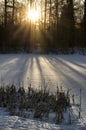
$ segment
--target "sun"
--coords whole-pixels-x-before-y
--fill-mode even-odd
[[[29,19],[33,22],[35,22],[39,20],[39,14],[37,10],[33,9],[32,10],[28,10],[28,19]]]

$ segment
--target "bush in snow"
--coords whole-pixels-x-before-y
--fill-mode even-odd
[[[49,114],[51,111],[55,113],[56,115],[55,122],[57,123],[63,120],[64,117],[63,116],[64,111],[66,111],[66,108],[70,105],[69,94],[69,90],[66,95],[62,90],[60,91],[57,86],[57,90],[56,94],[50,94],[49,91],[44,88],[44,90],[40,89],[42,90],[35,90],[29,86],[28,88],[28,92],[25,91],[24,87],[20,87],[18,90],[17,87],[13,84],[11,85],[9,85],[4,87],[0,87],[0,106],[3,107],[7,107],[10,112],[11,115],[17,115],[26,117],[28,116],[25,116],[25,113],[30,112],[32,111],[33,113],[33,117],[36,118],[43,119],[47,119],[49,118]]]

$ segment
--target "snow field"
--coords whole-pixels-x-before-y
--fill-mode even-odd
[[[18,117],[14,117],[6,116],[6,113],[1,115],[1,114],[0,115],[0,130],[18,130],[16,129],[23,130],[48,130],[54,129],[57,130],[82,130],[86,130],[86,56],[76,54],[72,55],[44,55],[24,54],[7,54],[5,55],[0,55],[0,84],[3,85],[14,83],[19,87],[19,86],[23,84],[26,90],[27,90],[29,84],[33,85],[32,86],[32,87],[37,88],[43,87],[47,85],[49,90],[52,92],[55,92],[57,84],[59,85],[57,86],[63,86],[64,90],[70,89],[70,91],[71,97],[73,93],[75,96],[75,101],[78,105],[80,102],[80,89],[82,90],[81,97],[81,108],[82,112],[81,114],[82,118],[77,123],[77,125],[73,126],[74,125],[67,127],[69,126],[63,126],[65,125],[58,126],[46,123],[43,124],[47,124],[47,127],[42,126],[42,125],[41,121],[40,123],[36,121],[25,119],[20,118]],[[74,114],[77,115],[77,113],[75,109],[73,109]],[[5,125],[3,124],[5,121]],[[1,110],[0,111],[2,114]]]

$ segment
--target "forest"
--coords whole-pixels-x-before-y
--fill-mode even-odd
[[[76,48],[84,53],[84,51],[86,47],[86,0],[0,0],[0,53],[12,53],[25,52],[30,53],[36,51],[43,53],[62,53],[66,54],[75,52]],[[36,19],[36,13],[38,10],[39,15]],[[30,18],[31,10],[35,10],[31,16]]]

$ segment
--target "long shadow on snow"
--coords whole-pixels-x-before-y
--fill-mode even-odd
[[[22,81],[23,73],[24,75],[24,70],[26,69],[26,65],[28,57],[24,57],[24,59],[22,56],[18,57],[18,60],[14,63],[16,64],[12,63],[11,62],[7,68],[7,70],[5,76],[6,77],[5,80],[9,81],[7,80],[12,79],[15,83],[15,81],[20,82]]]
[[[45,57],[44,56],[45,61],[51,69],[55,71],[55,72],[57,76],[58,72],[63,76],[64,79],[65,77],[65,81],[63,81],[64,85],[66,82],[66,86],[67,84],[67,82],[71,85],[73,86],[73,84],[76,84],[76,88],[75,87],[74,89],[76,89],[76,91],[77,93],[77,88],[77,86],[79,90],[80,88],[79,89],[80,83],[77,82],[74,78],[75,77],[72,78],[67,75],[62,69],[58,70],[58,68],[52,63],[54,62],[49,61],[49,57],[48,59]],[[66,87],[69,88],[71,87],[69,86]],[[71,88],[72,90],[73,88],[72,88]],[[82,88],[82,85],[81,86]]]
[[[53,59],[53,64],[56,68],[56,64],[55,66],[54,63],[57,64],[58,60],[62,65],[63,63],[63,66],[65,66],[71,70],[72,70],[72,72],[78,75],[79,77],[79,74],[81,78],[82,77],[85,81],[86,79],[86,75],[82,74],[78,71],[76,70],[66,63],[65,64],[66,60],[65,62],[63,61],[59,58],[53,58],[55,57],[51,58],[53,57],[50,58],[52,62]],[[68,61],[67,60],[67,62],[68,62]],[[71,62],[70,61],[70,63],[71,63]]]
[[[37,56],[35,57],[38,68],[39,72],[40,72],[40,76],[42,83],[41,85],[44,85],[45,81],[45,80],[41,66],[40,62],[40,58],[42,57],[39,56]]]

